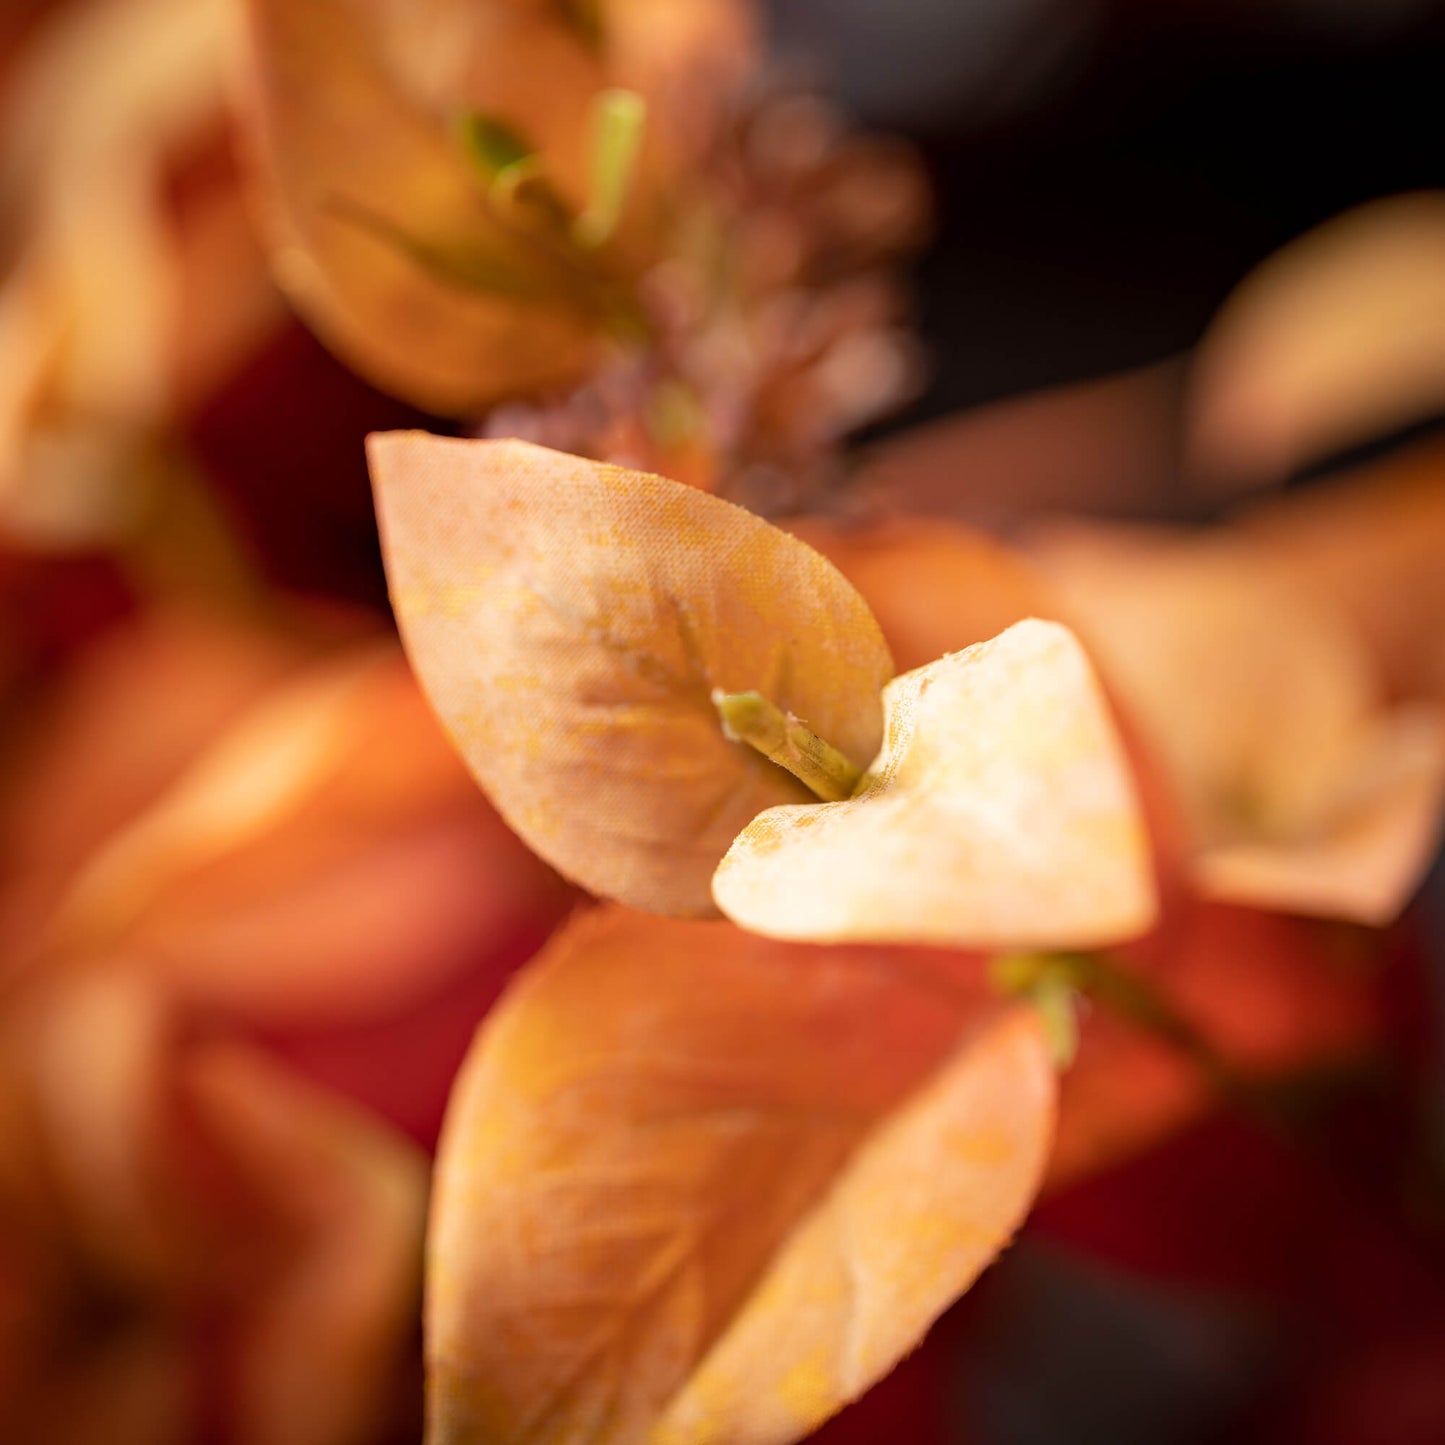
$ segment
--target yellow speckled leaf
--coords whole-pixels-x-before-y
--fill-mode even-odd
[[[448,440],[415,432],[372,437],[370,452],[392,597],[411,659],[429,695],[474,773],[513,828],[558,870],[594,892],[663,913],[711,914],[710,875],[738,830],[765,808],[806,796],[800,784],[751,749],[724,738],[710,693],[758,690],[801,718],[861,767],[875,755],[883,733],[879,692],[893,669],[886,645],[865,603],[835,569],[811,549],[738,507],[664,479],[582,460],[523,443]]]
[[[581,918],[560,935],[488,1020],[458,1081],[440,1155],[429,1247],[428,1351],[431,1445],[651,1441],[661,1445],[783,1445],[802,1436],[885,1374],[1008,1241],[1036,1191],[1051,1135],[1056,1082],[1033,1010],[992,1000],[977,982],[924,952],[773,944],[721,923],[670,922],[609,907]]]
[[[434,410],[457,414],[514,393],[565,382],[585,368],[595,341],[602,299],[589,283],[493,213],[482,182],[450,126],[469,102],[469,62],[484,63],[500,38],[508,43],[512,76],[548,79],[541,92],[563,92],[569,121],[603,80],[577,47],[510,6],[428,5],[424,22],[411,5],[353,0],[246,0],[250,40],[244,96],[250,153],[266,213],[276,275],[300,310],[347,362],[386,389]]]
[[[775,937],[828,941],[924,942],[973,947],[1085,947],[1117,942],[1148,930],[1156,903],[1145,829],[1124,754],[1096,679],[1074,635],[1058,624],[1029,619],[986,642],[896,678],[883,693],[888,732],[884,750],[852,797],[842,802],[777,808],[756,818],[737,838],[714,878],[714,895],[722,911],[743,926]]]

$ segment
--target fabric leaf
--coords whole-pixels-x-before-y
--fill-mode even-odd
[[[505,395],[564,382],[582,373],[596,340],[601,297],[543,250],[500,222],[449,118],[467,99],[460,87],[448,103],[429,80],[440,69],[454,71],[493,38],[466,6],[432,7],[427,26],[415,26],[415,12],[398,5],[362,5],[353,0],[247,0],[250,45],[243,100],[254,170],[267,218],[277,278],[306,318],[345,359],[377,384],[417,404],[452,415],[481,407]],[[583,102],[598,79],[573,46],[559,57],[585,69],[574,88]]]
[[[817,941],[925,942],[966,947],[1086,947],[1121,941],[1147,931],[1157,911],[1145,830],[1126,760],[1093,671],[1073,635],[1057,624],[1028,619],[987,642],[896,678],[884,692],[886,746],[853,797],[842,802],[775,808],[756,818],[738,837],[714,876],[714,895],[724,913],[746,928],[777,937]]]
[[[664,914],[711,914],[710,875],[738,830],[765,808],[805,796],[800,784],[751,749],[724,738],[711,695],[756,690],[804,720],[862,768],[882,741],[880,690],[893,669],[886,645],[865,603],[834,568],[808,547],[740,508],[676,483],[515,442],[460,441],[398,432],[371,438],[370,454],[392,597],[413,666],[474,773],[512,827],[562,873],[597,893]]]
[[[886,1373],[1010,1238],[1036,1190],[1052,1128],[1054,1073],[1033,1011],[997,1002],[964,974],[951,978],[935,959],[901,952],[771,944],[721,923],[672,922],[609,907],[582,917],[557,938],[484,1025],[457,1085],[440,1155],[429,1249],[429,1357],[432,1445],[472,1442],[783,1442],[797,1439]]]

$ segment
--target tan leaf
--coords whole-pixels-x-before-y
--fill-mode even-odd
[[[1374,461],[1328,483],[1292,491],[1247,514],[1242,520],[1250,536],[1290,578],[1337,606],[1357,630],[1391,697],[1445,701],[1445,506],[1445,446],[1431,440]]]
[[[532,23],[513,6],[430,5],[425,25],[407,5],[349,0],[247,0],[250,42],[244,108],[279,280],[308,320],[345,359],[384,388],[442,413],[476,410],[502,396],[565,382],[581,373],[593,352],[603,298],[587,277],[497,217],[479,175],[450,127],[467,102],[461,70],[472,56],[495,67],[505,51],[473,50],[495,39],[474,21],[482,11],[492,12],[496,25]],[[579,88],[583,100],[600,80]]]
[[[1435,854],[1445,802],[1445,719],[1433,708],[1400,709],[1364,728],[1350,777],[1343,779],[1336,804],[1321,826],[1284,844],[1270,838],[1224,842],[1199,854],[1195,868],[1196,883],[1205,897],[1381,926],[1393,922],[1414,892]]]
[[[1186,814],[1195,885],[1212,898],[1377,923],[1387,922],[1399,911],[1428,865],[1445,787],[1445,736],[1432,713],[1384,709],[1368,657],[1330,604],[1300,587],[1267,552],[1240,536],[1196,537],[1159,530],[1075,526],[1041,534],[1033,550],[1110,681],[1162,762]]]
[[[777,1445],[800,1437],[887,1372],[1006,1243],[1036,1190],[1052,1127],[1054,1073],[1033,1011],[999,1004],[963,975],[952,980],[936,961],[903,952],[771,944],[723,924],[669,922],[609,908],[584,916],[558,937],[484,1026],[458,1084],[441,1152],[429,1248],[429,1354],[432,1444],[645,1440]]]
[[[759,691],[799,717],[861,767],[873,757],[883,734],[879,692],[892,670],[888,650],[864,602],[831,565],[808,547],[741,509],[677,483],[513,442],[467,442],[401,432],[371,438],[370,454],[393,602],[415,670],[469,765],[511,826],[559,871],[595,892],[662,913],[711,914],[710,875],[738,830],[766,807],[806,796],[791,776],[722,733],[710,693]]]
[[[1250,274],[1225,304],[1201,343],[1192,384],[1190,438],[1196,464],[1217,480],[1249,483],[1274,480],[1318,456],[1439,410],[1445,399],[1445,193],[1434,191],[1391,197],[1347,212],[1286,246]]]
[[[992,640],[899,677],[883,692],[888,735],[883,750],[852,797],[842,802],[776,808],[758,817],[739,835],[714,876],[714,895],[724,913],[745,927],[771,936],[818,941],[924,942],[968,947],[1085,947],[1120,941],[1146,931],[1154,919],[1156,904],[1145,830],[1124,753],[1091,668],[1073,635],[1057,624],[1028,619]]]

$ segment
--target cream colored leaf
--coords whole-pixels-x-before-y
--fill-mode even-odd
[[[1051,1134],[1055,1078],[1033,1011],[993,1000],[975,983],[905,951],[772,944],[721,923],[679,923],[608,908],[581,918],[560,935],[485,1024],[457,1086],[441,1149],[429,1246],[428,1349],[432,1445],[643,1441],[777,1445],[799,1438],[886,1373],[1007,1242],[1036,1190]]]
[[[1058,624],[1027,619],[994,639],[896,678],[883,693],[888,735],[883,750],[852,798],[842,802],[777,808],[758,817],[737,837],[714,878],[714,895],[722,911],[744,927],[776,937],[820,941],[924,942],[970,947],[1085,947],[1117,942],[1147,930],[1157,908],[1145,830],[1125,757],[1093,672],[1074,636]]]
[[[709,878],[737,831],[766,807],[804,797],[800,784],[750,749],[724,738],[710,694],[756,690],[799,717],[862,767],[882,740],[879,692],[892,670],[888,651],[865,603],[829,563],[800,542],[737,507],[676,483],[515,442],[469,442],[399,432],[371,438],[370,454],[393,602],[415,670],[469,765],[511,826],[559,871],[595,892],[666,914],[710,914]]]

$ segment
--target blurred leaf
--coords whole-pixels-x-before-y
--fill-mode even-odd
[[[7,1106],[0,1119],[0,1258],[17,1244],[31,1265],[31,1327],[17,1343],[23,1368],[17,1380],[0,1375],[0,1416],[26,1439],[174,1441],[197,1439],[218,1414],[245,1445],[348,1445],[386,1409],[414,1318],[427,1173],[420,1152],[363,1112],[314,1088],[247,1047],[197,1039],[153,984],[138,973],[96,971],[48,980],[20,996],[10,993],[0,1027],[0,1068]]]
[[[743,829],[716,872],[713,896],[733,921],[768,936],[816,941],[924,942],[965,947],[1086,947],[1120,941],[1148,930],[1156,910],[1147,838],[1123,751],[1084,653],[1065,627],[1027,620],[995,639],[897,678],[884,691],[886,738],[883,750],[848,801],[770,809]]]
[[[1445,494],[1445,447],[1435,441],[1425,442],[1359,468],[1327,483],[1291,492],[1249,513],[1241,520],[1251,537],[1291,579],[1340,611],[1356,629],[1392,698],[1445,701]]]
[[[184,1079],[199,1121],[291,1246],[269,1289],[256,1291],[246,1302],[233,1344],[236,1402],[229,1416],[238,1439],[261,1445],[346,1445],[372,1431],[397,1389],[398,1365],[414,1328],[426,1194],[426,1161],[419,1152],[367,1114],[314,1088],[247,1048],[212,1044],[186,1061]]]
[[[1226,302],[1199,346],[1189,402],[1189,442],[1195,467],[1215,482],[1255,484],[1277,480],[1330,452],[1368,439],[1445,408],[1445,192],[1423,192],[1380,200],[1341,215],[1283,248],[1249,275]]]
[[[878,621],[899,671],[910,671],[944,655],[990,639],[1025,617],[1057,617],[1058,605],[1042,575],[1022,555],[986,533],[939,518],[891,517],[867,525],[849,527],[813,517],[788,520],[787,528],[827,557],[862,594]]]
[[[895,510],[950,516],[1002,531],[1032,516],[1060,511],[1125,515],[1156,512],[1173,501],[1167,488],[1177,473],[1184,363],[1172,358],[1140,369],[1007,398],[905,430],[867,450],[860,460],[856,485],[866,495]]]
[[[408,17],[395,6],[364,7],[353,0],[317,0],[301,7],[280,0],[248,0],[250,52],[246,74],[245,111],[279,279],[308,320],[342,356],[379,384],[414,402],[446,413],[476,409],[502,396],[565,382],[585,370],[596,341],[600,300],[593,281],[502,225],[487,204],[486,189],[446,119],[467,96],[433,97],[423,79],[436,63],[403,36]],[[465,49],[486,38],[458,6],[439,14],[427,40]],[[482,290],[417,259],[468,256],[472,271],[487,278]],[[465,63],[465,52],[447,61],[454,69]]]
[[[1382,708],[1379,685],[1357,640],[1325,601],[1300,588],[1270,556],[1247,538],[1075,525],[1041,531],[1031,550],[1119,696],[1162,762],[1188,822],[1192,881],[1209,897],[1376,923],[1389,922],[1404,905],[1430,860],[1445,783],[1445,731],[1435,713]]]
[[[1124,978],[1145,989],[1199,1045],[1196,1051],[1107,1007],[1095,1007],[1084,1019],[1077,1058],[1061,1081],[1059,1131],[1048,1173],[1052,1187],[1106,1170],[1149,1148],[1220,1103],[1221,1087],[1267,1090],[1273,1081],[1308,1080],[1359,1066],[1381,1042],[1375,961],[1363,939],[1312,919],[1190,900],[1152,936],[1122,950],[1116,963]]]
[[[880,691],[892,668],[887,649],[861,597],[813,550],[741,509],[677,483],[517,443],[457,441],[400,432],[371,438],[370,451],[392,598],[414,666],[471,768],[514,829],[563,873],[596,892],[660,912],[711,913],[710,875],[738,829],[769,805],[806,796],[789,775],[722,733],[710,694],[758,690],[811,725],[861,767],[881,742]]]
[[[1032,1198],[1050,1137],[1054,1078],[1033,1012],[992,1002],[978,987],[907,967],[907,954],[773,945],[721,924],[676,923],[608,908],[579,919],[545,953],[488,1020],[458,1083],[442,1149],[429,1251],[429,1360],[433,1439],[792,1442],[886,1373],[1008,1240]]]
[[[78,961],[122,953],[191,1002],[258,1020],[353,1020],[385,1013],[463,965],[484,942],[514,933],[520,919],[545,918],[564,905],[560,884],[507,830],[476,794],[397,651],[366,645],[305,670],[284,685],[258,690],[249,706],[164,789],[77,865],[49,926],[49,947]]]
[[[179,405],[195,399],[274,319],[276,304],[230,185],[175,194],[176,171],[212,137],[222,116],[226,6],[221,0],[117,0],[111,4],[53,6],[17,60],[0,103],[0,466],[0,529],[31,547],[110,544],[134,531],[152,500],[136,454]]]

